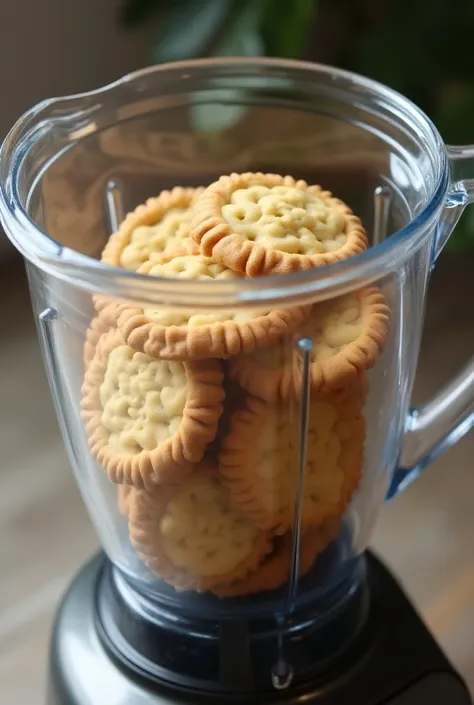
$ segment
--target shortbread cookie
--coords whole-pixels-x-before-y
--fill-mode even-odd
[[[157,197],[151,198],[128,214],[116,233],[111,235],[102,253],[101,261],[112,266],[135,271],[155,253],[163,253],[172,254],[178,251],[195,252],[197,248],[190,236],[191,220],[191,207],[196,197],[202,193],[202,188],[197,189],[176,187],[170,191],[164,191]]]
[[[302,376],[302,356],[296,347],[297,340],[306,338],[312,341],[310,375],[312,394],[320,394],[347,386],[364,371],[372,367],[380,355],[387,338],[389,327],[389,309],[380,290],[375,287],[369,287],[313,306],[310,315],[298,328],[293,337],[282,339],[270,347],[234,357],[227,362],[229,376],[237,381],[243,388],[267,401],[273,402],[290,397],[292,390],[300,391]]]
[[[194,464],[201,460],[209,443],[214,439],[223,407],[224,392],[222,386],[223,376],[218,362],[214,360],[195,362],[176,362],[153,359],[128,347],[117,330],[111,330],[99,339],[94,357],[86,369],[83,386],[82,415],[86,422],[86,428],[92,453],[107,472],[111,481],[151,490],[158,484],[176,483],[191,471]]]
[[[110,309],[110,305],[115,305],[120,302],[112,297],[101,294],[94,294],[92,297],[92,302],[95,310],[99,315],[105,308]]]
[[[109,237],[101,256],[101,261],[111,266],[128,270],[135,271],[154,254],[163,253],[167,254],[199,252],[199,248],[190,236],[191,220],[191,208],[194,201],[202,192],[203,188],[188,188],[176,187],[170,191],[162,191],[158,197],[151,198],[127,215],[117,231]],[[107,296],[96,294],[92,297],[95,309],[99,313],[113,301]]]
[[[207,188],[195,203],[191,235],[200,246],[201,252],[233,270],[251,276],[283,274],[317,267],[354,256],[364,251],[368,245],[366,233],[359,218],[355,216],[347,205],[319,186],[309,186],[305,181],[275,174],[252,173],[224,175]]]
[[[258,529],[249,517],[232,504],[229,493],[220,483],[217,472],[209,466],[200,466],[186,482],[172,488],[161,488],[153,493],[138,491],[134,493],[130,513],[130,540],[146,565],[178,590],[189,590],[206,591],[218,583],[226,583],[241,579],[257,568],[264,558],[272,549],[272,542],[269,534]]]
[[[118,485],[118,507],[120,512],[124,517],[128,517],[129,513],[131,499],[134,488],[130,486],[126,485]]]
[[[219,420],[218,430],[214,441],[207,446],[205,458],[208,457],[216,461],[223,440],[227,435],[229,431],[231,419],[237,410],[241,410],[245,407],[247,396],[247,392],[243,389],[235,382],[230,380],[228,376],[224,374],[224,382],[223,384],[225,396],[223,412]]]
[[[273,551],[261,564],[256,570],[245,578],[228,585],[216,585],[211,591],[219,597],[240,597],[278,589],[289,579],[293,546],[293,536],[290,532],[284,535],[276,537]],[[299,577],[304,577],[311,569],[318,555],[323,552],[336,536],[340,527],[340,519],[334,519],[319,527],[312,528],[302,536],[299,560]]]
[[[248,308],[232,311],[227,309],[199,311],[183,311],[166,308],[148,308],[144,309],[123,305],[117,308],[117,324],[128,345],[153,357],[180,360],[207,358],[223,358],[270,344],[299,325],[309,311],[309,307],[294,307],[290,309],[264,311]],[[158,256],[149,260],[138,271],[152,276],[196,280],[218,281],[239,279],[243,276],[215,262],[209,256],[199,255],[172,256]]]
[[[295,508],[299,481],[298,470],[300,447],[300,422],[298,410],[286,402],[272,405],[249,395],[244,409],[236,411],[231,420],[229,433],[223,440],[219,456],[219,470],[224,484],[229,488],[234,502],[253,519],[262,530],[271,530],[281,534],[291,529],[295,518]],[[309,410],[309,428],[307,440],[307,456],[302,513],[302,526],[304,530],[312,526],[317,526],[329,519],[341,516],[358,484],[362,471],[365,425],[362,413],[363,399],[358,388],[350,393],[335,392],[322,399],[311,399]]]
[[[87,366],[94,356],[98,342],[104,333],[115,327],[115,304],[105,302],[104,298],[104,304],[97,316],[93,318],[85,334],[84,347],[84,364]]]

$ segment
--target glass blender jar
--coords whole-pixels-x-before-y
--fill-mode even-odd
[[[377,514],[386,497],[395,495],[437,454],[466,433],[473,425],[474,363],[420,410],[409,408],[421,334],[427,285],[432,266],[473,193],[474,147],[447,148],[427,117],[404,97],[373,81],[331,68],[291,61],[230,59],[181,63],[142,70],[96,92],[43,102],[22,116],[3,143],[0,164],[0,211],[4,229],[25,260],[45,362],[61,429],[76,479],[107,558],[97,559],[82,573],[59,615],[53,647],[57,702],[100,703],[255,702],[340,702],[320,689],[338,674],[359,669],[375,643],[377,581],[383,581],[384,569],[366,551]],[[274,276],[198,278],[172,277],[163,268],[149,273],[99,261],[105,245],[129,212],[167,188],[206,186],[224,174],[249,172],[288,174],[334,192],[361,218],[369,237],[369,248],[355,257],[312,269]],[[190,344],[191,318],[199,329],[223,324],[223,343]],[[171,326],[189,331],[175,338],[159,333]],[[230,344],[227,336],[229,320],[239,335]],[[266,321],[257,334],[249,321]],[[149,427],[160,428],[150,441]]]

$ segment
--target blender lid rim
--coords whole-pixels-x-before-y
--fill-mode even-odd
[[[29,261],[63,279],[74,277],[75,284],[99,294],[102,289],[99,280],[107,282],[109,294],[120,296],[119,291],[124,284],[137,286],[145,295],[148,288],[153,301],[158,294],[168,295],[174,300],[179,289],[179,299],[198,296],[215,298],[218,293],[225,307],[232,301],[246,304],[268,302],[283,295],[297,297],[305,294],[332,291],[345,285],[347,290],[353,289],[355,284],[368,283],[393,270],[416,250],[425,228],[436,218],[444,202],[449,183],[448,155],[443,141],[432,121],[408,98],[376,81],[351,72],[316,63],[268,58],[226,57],[175,62],[146,68],[127,74],[115,81],[92,91],[45,100],[30,109],[15,123],[2,144],[0,154],[5,158],[0,161],[0,220],[15,245]],[[256,279],[244,279],[237,282],[218,282],[219,293],[215,281],[210,292],[207,281],[193,281],[183,286],[183,282],[143,275],[106,265],[93,258],[58,243],[37,226],[21,203],[18,192],[16,175],[25,149],[25,142],[45,123],[37,121],[42,112],[54,105],[95,98],[150,74],[212,67],[219,68],[230,67],[236,70],[253,67],[257,70],[263,66],[270,69],[295,70],[324,74],[335,82],[342,80],[350,83],[353,88],[365,88],[404,106],[429,129],[441,163],[438,181],[425,205],[415,218],[382,242],[353,258],[315,269]],[[28,238],[30,250],[24,247],[16,235],[20,229],[22,236]],[[125,298],[136,298],[128,289]],[[74,274],[68,274],[69,267],[74,268]],[[78,266],[82,271],[78,278]]]

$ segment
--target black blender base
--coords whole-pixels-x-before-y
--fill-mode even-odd
[[[162,687],[129,668],[106,650],[96,629],[95,608],[96,586],[104,564],[104,556],[98,556],[85,566],[72,584],[58,612],[52,639],[47,705],[225,705],[229,703],[252,705],[296,704],[304,701],[308,705],[426,705],[472,705],[472,701],[464,684],[442,652],[392,575],[373,554],[367,553],[367,573],[372,595],[372,605],[369,620],[371,646],[360,659],[342,673],[334,675],[323,684],[308,683],[303,687],[251,697],[210,696]]]

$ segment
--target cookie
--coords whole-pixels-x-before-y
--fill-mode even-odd
[[[195,203],[191,234],[203,253],[231,269],[251,277],[282,274],[322,266],[357,255],[368,248],[367,236],[360,220],[347,205],[317,185],[309,186],[305,181],[275,174],[252,173],[234,174],[223,176],[204,190]]]
[[[215,437],[223,407],[223,374],[217,361],[181,362],[153,359],[128,347],[116,329],[112,329],[100,338],[93,358],[85,370],[81,408],[92,453],[113,482],[152,490],[157,484],[178,483],[202,458],[208,445]]]
[[[132,497],[133,487],[126,485],[118,485],[118,496],[117,500],[118,506],[120,512],[123,516],[128,518],[130,506],[130,504]]]
[[[218,583],[228,583],[243,578],[258,567],[264,558],[272,550],[272,542],[269,534],[258,529],[249,517],[232,504],[229,493],[222,485],[214,468],[202,465],[186,482],[174,487],[160,488],[153,493],[135,491],[131,505],[129,530],[131,542],[148,568],[155,572],[164,580],[178,590],[188,590],[207,591]]]
[[[229,432],[223,440],[219,454],[219,472],[235,503],[252,518],[261,529],[283,534],[293,527],[299,479],[298,472],[300,445],[300,427],[298,410],[285,402],[270,404],[249,395],[244,408],[237,410],[230,420]],[[365,423],[362,414],[364,395],[358,386],[350,391],[335,392],[322,399],[312,399],[309,406],[309,427],[307,439],[307,455],[302,512],[302,529],[320,525],[327,520],[341,516],[358,485],[362,471],[365,434]]]
[[[115,326],[115,304],[104,301],[104,305],[100,306],[100,310],[97,316],[92,319],[85,335],[84,344],[84,350],[83,354],[84,364],[87,366],[94,356],[98,342],[103,334]]]
[[[110,236],[101,255],[101,261],[108,265],[136,272],[152,255],[161,253],[172,254],[179,252],[191,253],[200,251],[190,236],[191,220],[191,207],[194,201],[202,192],[203,188],[188,188],[176,187],[169,191],[162,191],[158,197],[151,198],[127,215],[117,231]],[[109,297],[97,293],[93,298],[94,307],[99,313],[106,307],[115,302]]]
[[[186,360],[208,358],[224,358],[270,344],[299,325],[309,311],[309,307],[297,307],[281,310],[263,311],[250,308],[231,311],[224,309],[187,311],[151,308],[142,309],[125,305],[117,306],[117,324],[128,345],[153,357],[174,360]],[[212,258],[199,254],[179,256],[157,256],[145,263],[138,271],[152,276],[205,281],[239,280],[242,276],[225,267],[214,262]]]
[[[162,191],[158,197],[148,199],[145,204],[140,205],[132,212],[128,214],[116,233],[111,235],[102,253],[101,261],[109,265],[133,271],[137,271],[142,264],[148,260],[153,253],[172,253],[179,251],[194,252],[197,248],[190,236],[191,220],[191,207],[196,197],[202,193],[202,188],[197,189],[176,187],[170,191]]]
[[[388,335],[390,312],[383,295],[377,287],[368,287],[352,293],[314,305],[309,315],[298,328],[292,339],[286,338],[265,349],[259,349],[247,354],[237,356],[228,361],[227,368],[229,376],[254,395],[271,402],[289,398],[293,390],[300,392],[302,377],[302,359],[295,347],[296,339],[308,338],[312,341],[310,375],[312,394],[322,394],[345,387],[374,365],[382,351]]]
[[[278,589],[286,583],[290,576],[291,561],[293,548],[293,536],[290,532],[275,539],[273,551],[261,564],[255,571],[243,579],[227,585],[217,585],[210,590],[219,597],[240,597]],[[309,572],[319,554],[325,550],[338,533],[340,526],[340,520],[333,520],[321,526],[312,528],[302,536],[299,560],[299,574],[300,578]]]

